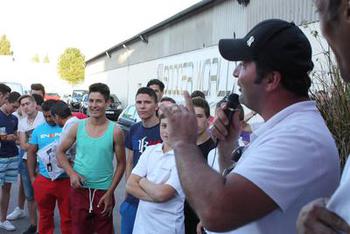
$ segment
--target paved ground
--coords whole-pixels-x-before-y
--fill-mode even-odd
[[[119,207],[124,198],[125,181],[123,177],[120,184],[117,188],[115,192],[116,205],[113,212],[115,233],[120,233],[119,228],[120,230],[120,222]],[[24,218],[16,221],[13,221],[13,224],[16,226],[17,230],[13,232],[8,232],[2,229],[0,229],[0,234],[6,234],[13,233],[20,234],[24,231],[26,230],[29,225],[29,221],[28,216]],[[16,185],[12,187],[11,192],[11,197],[10,201],[9,210],[8,212],[11,212],[17,205],[18,190],[18,186]],[[55,234],[60,234],[58,210],[56,208],[55,217]],[[27,210],[26,209],[26,213],[27,215]]]

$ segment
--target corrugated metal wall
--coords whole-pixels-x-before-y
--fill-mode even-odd
[[[140,40],[127,45],[128,49],[122,48],[111,53],[111,57],[106,56],[95,60],[87,64],[87,75],[115,69],[160,58],[209,47],[217,44],[219,39],[224,38],[241,37],[251,28],[259,22],[265,19],[272,18],[279,18],[294,22],[299,25],[304,22],[311,22],[317,20],[317,16],[311,0],[251,0],[247,7],[240,5],[234,0],[228,0],[224,1],[216,1],[214,5],[209,8],[205,7],[199,10],[194,11],[194,14],[171,24],[150,35],[146,35],[149,43],[145,43]]]

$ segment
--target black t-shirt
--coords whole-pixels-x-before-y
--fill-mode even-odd
[[[185,233],[188,234],[196,234],[196,228],[199,221],[198,217],[190,206],[186,200],[185,203],[184,209],[185,223]],[[201,151],[203,156],[206,160],[207,162],[208,155],[211,150],[215,148],[215,142],[211,139],[213,138],[209,138],[208,140],[197,146],[199,147]]]
[[[207,160],[209,152],[213,149],[215,148],[215,142],[211,139],[213,138],[209,138],[208,140],[203,143],[197,146],[200,148],[200,149],[205,159]]]

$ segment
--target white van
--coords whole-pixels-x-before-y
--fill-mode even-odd
[[[15,91],[21,94],[22,95],[26,93],[26,92],[22,84],[14,82],[1,82],[3,83],[10,87],[11,88],[11,92],[14,91]]]

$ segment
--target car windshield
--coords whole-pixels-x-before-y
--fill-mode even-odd
[[[81,97],[88,92],[84,90],[74,90],[72,96],[73,97]]]
[[[87,102],[88,100],[88,96],[89,95],[85,94],[82,99],[84,101],[82,102]]]

